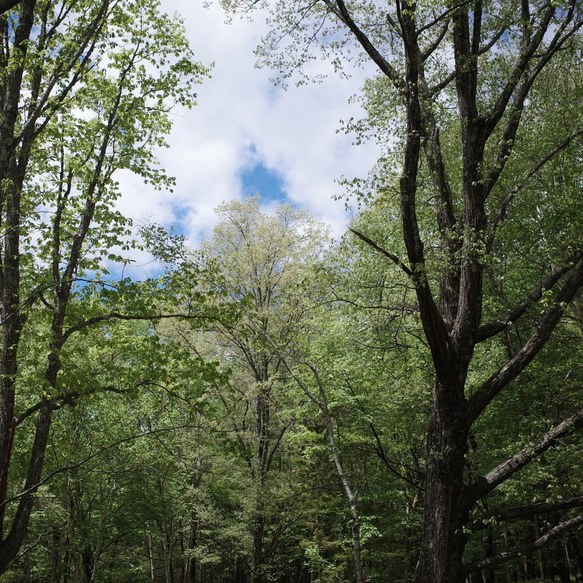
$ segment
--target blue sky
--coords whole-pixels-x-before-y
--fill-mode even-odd
[[[289,202],[285,188],[284,178],[278,171],[269,168],[260,162],[249,168],[243,169],[241,173],[242,193],[243,197],[250,197],[259,194],[262,200],[270,203],[274,202],[281,203]]]

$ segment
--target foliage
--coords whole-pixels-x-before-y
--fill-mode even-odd
[[[136,387],[148,381],[126,352],[126,369],[113,379],[94,357],[103,350],[111,350],[112,319],[151,319],[160,315],[153,294],[160,286],[155,282],[106,281],[111,264],[126,262],[125,254],[137,245],[131,238],[131,221],[121,216],[114,206],[120,195],[115,173],[130,171],[160,188],[169,188],[173,181],[156,165],[154,154],[171,128],[170,109],[175,106],[190,107],[194,104],[193,88],[208,71],[193,60],[180,22],[160,12],[158,2],[151,0],[53,3],[27,0],[1,16],[2,116],[0,126],[0,170],[3,248],[2,265],[2,380],[0,384],[0,504],[0,573],[14,560],[25,538],[35,492],[40,484],[54,411],[75,402],[82,396],[110,390],[127,391],[132,380]],[[156,351],[155,341],[146,335],[143,341]]]
[[[580,6],[575,2],[278,2],[222,2],[228,9],[270,8],[270,27],[258,55],[288,79],[301,67],[308,77],[316,46],[340,68],[348,54],[372,60],[380,72],[363,87],[364,118],[345,123],[359,140],[378,139],[384,151],[368,178],[345,182],[360,204],[344,239],[332,245],[326,228],[308,213],[286,204],[267,216],[258,197],[219,205],[217,227],[197,252],[186,248],[184,237],[152,225],[141,234],[167,271],[153,281],[110,280],[108,270],[132,248],[129,223],[115,211],[117,170],[130,170],[164,188],[173,184],[153,162],[153,151],[169,128],[168,107],[192,104],[192,86],[206,70],[192,62],[179,26],[149,2],[38,4],[39,35],[18,44],[30,5],[24,0],[16,17],[5,17],[4,83],[12,88],[15,70],[23,73],[20,110],[13,122],[18,157],[6,145],[10,109],[4,109],[0,135],[13,167],[26,157],[23,176],[4,166],[3,334],[2,398],[19,431],[8,455],[10,470],[2,513],[6,526],[30,518],[30,529],[14,544],[4,528],[2,564],[8,578],[74,580],[287,581],[402,581],[441,583],[577,578],[582,575],[581,532],[581,350],[581,137]]]
[[[423,583],[460,583],[468,574],[520,555],[525,549],[490,555],[481,562],[464,559],[472,513],[487,500],[506,489],[519,470],[530,471],[561,436],[569,435],[583,424],[581,406],[564,410],[564,423],[534,425],[536,438],[527,445],[516,435],[503,456],[478,473],[467,465],[474,442],[490,442],[486,423],[522,382],[531,384],[532,361],[543,362],[553,334],[561,336],[560,322],[582,287],[581,243],[577,233],[580,207],[571,193],[580,187],[580,107],[566,95],[578,93],[579,71],[571,79],[564,65],[578,63],[582,15],[577,2],[398,2],[393,3],[328,1],[283,3],[224,2],[231,11],[267,7],[271,18],[259,55],[285,79],[300,69],[307,71],[316,51],[338,63],[356,53],[376,64],[379,76],[365,86],[366,120],[349,124],[363,140],[372,136],[387,145],[362,201],[391,205],[394,192],[400,203],[391,208],[400,225],[387,250],[375,222],[355,234],[403,271],[414,292],[424,340],[429,348],[434,379],[426,442],[424,517],[416,579]],[[560,89],[549,94],[548,88],[558,79]],[[358,190],[363,181],[350,183]]]

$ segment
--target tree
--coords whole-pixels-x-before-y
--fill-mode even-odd
[[[2,339],[0,398],[0,573],[4,572],[17,553],[25,537],[36,490],[41,480],[53,413],[83,393],[102,390],[92,378],[77,379],[74,387],[62,370],[69,340],[86,328],[122,314],[105,306],[128,307],[127,317],[147,317],[159,313],[151,303],[152,312],[145,310],[148,300],[129,302],[131,283],[108,284],[102,279],[107,273],[106,263],[122,260],[120,253],[130,249],[129,222],[113,209],[119,192],[114,173],[126,169],[163,188],[173,182],[155,165],[154,148],[162,146],[171,125],[168,112],[174,104],[190,107],[193,103],[192,87],[206,71],[193,61],[180,23],[159,12],[159,3],[154,0],[103,0],[99,2],[76,0],[54,3],[45,1],[23,0],[15,11],[9,10],[0,16],[2,34],[0,96],[0,204],[2,231],[2,256],[0,264]],[[37,417],[23,484],[12,463],[12,454],[23,428]],[[21,343],[35,338],[37,371],[32,377],[21,374]]]
[[[352,237],[348,236],[325,256],[310,277],[310,286],[304,291],[312,314],[299,331],[292,345],[279,348],[270,337],[270,342],[307,398],[305,409],[305,450],[312,452],[317,427],[323,433],[318,473],[328,475],[327,464],[334,468],[351,512],[349,518],[344,514],[342,522],[334,523],[336,546],[346,548],[352,543],[352,568],[357,582],[365,581],[365,573],[374,570],[381,577],[402,580],[403,566],[411,560],[408,540],[416,522],[417,509],[423,484],[424,457],[419,455],[426,409],[427,360],[419,337],[418,313],[412,302],[412,289],[402,277],[390,277],[371,246],[355,245]],[[317,539],[305,543],[310,552],[307,559],[321,570],[323,565],[337,577],[348,561],[339,552],[333,561],[316,553],[319,546]],[[351,226],[366,225],[379,236],[391,230],[384,222],[383,203],[359,215]],[[380,560],[369,544],[377,534],[383,537],[384,557]],[[378,516],[378,507],[392,508],[385,517]],[[319,534],[326,532],[326,525],[320,524],[316,530]],[[306,486],[314,481],[308,474],[304,479]],[[407,370],[415,363],[418,370]],[[383,400],[379,402],[379,392],[383,392]],[[344,531],[350,525],[350,535]]]
[[[583,410],[570,410],[563,421],[479,477],[466,474],[466,461],[474,427],[496,399],[508,390],[549,341],[568,307],[583,286],[583,257],[580,239],[575,238],[565,254],[555,249],[551,260],[530,289],[503,310],[493,310],[485,283],[488,265],[505,260],[501,232],[508,219],[519,212],[521,200],[530,200],[537,177],[563,153],[576,148],[583,131],[577,101],[565,102],[563,123],[538,143],[535,159],[526,161],[521,152],[529,134],[524,122],[537,103],[535,88],[560,55],[567,55],[572,68],[580,60],[580,31],[583,21],[580,5],[573,0],[554,2],[543,0],[498,3],[479,0],[430,3],[397,0],[390,6],[385,3],[322,0],[313,2],[223,2],[229,8],[271,7],[271,26],[259,54],[287,76],[312,56],[313,45],[320,45],[326,54],[342,51],[355,41],[363,54],[378,67],[378,84],[385,84],[390,100],[373,104],[383,114],[387,107],[395,108],[400,126],[398,199],[407,261],[377,245],[378,250],[406,274],[415,289],[422,325],[434,368],[433,401],[427,436],[427,459],[423,530],[416,580],[422,583],[461,583],[465,577],[463,555],[467,540],[466,527],[475,505],[540,455],[583,425]],[[491,375],[474,382],[472,373],[480,346],[503,336],[531,316],[535,325]],[[524,162],[519,179],[513,172],[515,159]],[[286,35],[291,40],[278,52],[278,41]],[[581,515],[565,527],[583,523]]]
[[[137,578],[168,581],[193,580],[199,557],[212,562],[214,556],[191,546],[191,516],[198,514],[199,530],[204,533],[210,511],[196,500],[197,483],[204,474],[209,484],[203,497],[211,497],[213,483],[207,445],[212,436],[204,419],[207,384],[218,380],[214,365],[191,358],[181,339],[175,342],[162,333],[156,334],[151,322],[114,319],[105,327],[92,327],[71,339],[64,355],[64,375],[70,384],[92,378],[98,386],[110,387],[109,391],[81,395],[73,406],[62,410],[54,417],[46,457],[43,484],[36,495],[28,533],[17,559],[6,572],[7,580],[27,580],[27,570],[54,582],[68,579],[89,582],[106,578],[133,580]],[[13,472],[21,470],[26,452],[25,437],[31,438],[32,428],[23,427],[13,453]],[[21,346],[21,367],[34,366],[35,353],[26,358],[27,346]],[[233,534],[232,547],[240,543]],[[82,359],[70,358],[82,354]]]
[[[264,582],[270,558],[266,546],[266,528],[270,514],[268,510],[274,481],[271,477],[285,436],[293,422],[284,390],[286,378],[284,366],[276,350],[264,338],[274,338],[280,346],[289,346],[307,316],[302,295],[304,278],[310,265],[319,257],[327,243],[327,229],[307,213],[286,205],[278,206],[274,217],[261,213],[258,196],[242,201],[235,201],[218,206],[217,213],[221,220],[214,230],[212,239],[202,244],[200,260],[211,268],[214,264],[218,270],[208,285],[222,289],[235,305],[244,305],[241,319],[215,328],[210,347],[200,351],[227,362],[232,371],[230,382],[234,397],[230,398],[223,393],[218,397],[223,401],[237,445],[246,462],[252,483],[252,556],[251,579],[254,583]],[[276,545],[271,545],[271,554],[275,553]]]

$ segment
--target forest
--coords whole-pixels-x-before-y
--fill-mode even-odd
[[[366,177],[341,177],[351,228],[337,241],[326,224],[309,212],[287,202],[266,213],[259,195],[218,203],[216,228],[199,244],[191,246],[181,232],[153,223],[137,225],[118,211],[121,172],[165,191],[175,182],[156,161],[173,125],[172,111],[196,106],[196,91],[210,73],[191,50],[179,15],[166,14],[160,0],[0,0],[0,582],[5,583],[365,583],[583,582],[583,202],[583,6],[575,0],[222,0],[225,15],[269,14],[257,56],[279,81],[302,77],[310,60],[325,57],[341,69],[344,58],[375,64],[376,72],[360,89],[363,117],[344,123],[356,143],[374,140],[383,152]],[[156,275],[138,280],[124,271],[138,249],[157,259]]]

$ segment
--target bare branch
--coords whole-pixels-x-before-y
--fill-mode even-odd
[[[530,63],[535,52],[540,45],[544,38],[556,9],[553,5],[547,7],[544,15],[536,29],[536,33],[530,41],[521,52],[507,83],[500,95],[487,120],[488,133],[491,133],[507,109],[508,104]]]
[[[397,265],[401,270],[405,272],[408,277],[412,277],[413,275],[412,271],[395,255],[386,250],[371,239],[362,233],[356,230],[351,228],[350,231],[363,241],[387,257]]]
[[[447,33],[449,26],[449,22],[446,22],[443,26],[441,30],[436,38],[432,44],[422,53],[421,58],[424,63],[428,59],[439,46]]]
[[[364,32],[357,25],[350,14],[343,0],[337,0],[333,3],[332,0],[324,0],[324,2],[329,8],[349,29],[354,35],[365,51],[379,68],[383,74],[389,78],[398,91],[403,92],[405,89],[405,83],[403,79],[389,62],[383,57]]]
[[[573,269],[574,265],[581,259],[581,253],[570,258],[566,264],[556,269],[547,276],[540,285],[530,292],[526,298],[513,310],[502,316],[480,327],[477,334],[476,343],[482,342],[498,334],[520,319],[531,305],[540,300],[544,292],[551,289],[560,279],[564,275]]]
[[[533,84],[540,73],[552,58],[575,32],[583,25],[583,21],[574,22],[571,31],[565,32],[567,27],[572,21],[574,13],[574,2],[572,2],[567,14],[555,33],[547,48],[538,57],[538,62],[531,72],[527,69],[542,42],[555,10],[553,6],[549,5],[536,33],[524,50],[518,62],[507,86],[502,93],[499,101],[486,121],[487,134],[491,135],[506,110],[510,112],[494,163],[484,179],[485,192],[489,193],[498,180],[510,157],[520,122],[526,98]],[[512,98],[511,108],[507,107]]]
[[[526,182],[536,174],[541,168],[558,154],[568,147],[571,142],[583,135],[583,127],[572,133],[552,150],[549,152],[540,160],[536,164],[529,172],[525,174],[521,181],[517,184],[507,196],[500,206],[496,215],[491,221],[491,231],[487,243],[486,243],[488,251],[491,251],[497,229],[506,216],[507,210],[509,206],[517,195],[524,187]]]
[[[583,496],[557,500],[553,502],[543,502],[501,509],[491,513],[499,520],[509,520],[517,518],[530,517],[536,515],[574,508],[583,507]]]
[[[466,6],[469,6],[475,0],[463,0],[463,1],[453,5],[445,10],[445,11],[432,20],[427,23],[423,26],[418,29],[418,35],[421,35],[422,33],[447,19],[456,11]],[[447,28],[449,25],[449,20],[442,25]]]

